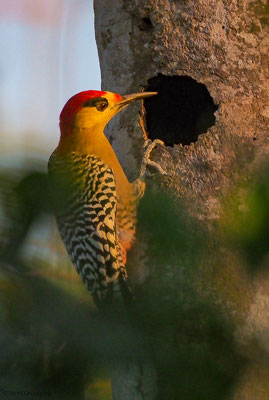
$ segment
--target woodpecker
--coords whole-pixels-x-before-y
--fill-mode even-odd
[[[49,178],[57,192],[58,199],[55,203],[56,220],[62,238],[71,260],[97,305],[100,306],[117,298],[126,296],[130,294],[126,280],[126,254],[134,242],[137,202],[144,192],[145,184],[142,176],[145,172],[145,164],[141,169],[141,176],[133,183],[129,182],[110,144],[103,131],[110,119],[132,102],[158,94],[154,92],[145,92],[122,96],[111,92],[89,90],[78,93],[69,99],[63,108],[60,117],[60,138],[58,146],[50,157],[48,166]]]

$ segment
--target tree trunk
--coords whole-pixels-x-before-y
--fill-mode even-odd
[[[162,185],[170,189],[175,197],[187,199],[190,213],[206,225],[219,218],[222,208],[222,197],[228,193],[233,183],[253,175],[261,162],[268,156],[269,145],[268,134],[269,110],[269,63],[268,6],[265,1],[186,0],[95,0],[95,29],[100,62],[103,90],[126,94],[148,89],[160,92],[154,99],[145,101],[143,108],[138,104],[128,108],[111,121],[107,134],[130,181],[137,177],[142,155],[144,139],[141,126],[150,139],[159,138],[165,143],[152,152],[152,156],[170,175],[161,179]],[[250,342],[255,335],[262,349],[268,346],[268,335],[269,295],[264,276],[253,283],[245,274],[237,271],[235,264],[227,276],[221,271],[217,271],[218,278],[212,278],[211,284],[215,286],[215,279],[224,281],[227,289],[225,293],[220,294],[220,302],[229,306],[232,314],[238,315],[238,344],[243,346],[244,340]],[[237,399],[253,398],[264,400],[269,399],[269,369],[267,364],[259,362],[259,354],[255,350],[230,398]],[[119,376],[114,386],[115,400],[144,398],[134,393],[127,396],[115,394],[121,392]],[[135,386],[139,377],[133,370],[128,376],[131,385]],[[245,294],[239,299],[236,293],[239,289]],[[249,352],[247,345],[242,351]]]

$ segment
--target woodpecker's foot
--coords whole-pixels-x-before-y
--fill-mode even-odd
[[[140,171],[140,175],[139,178],[142,179],[144,178],[146,171],[146,169],[147,165],[151,166],[155,168],[159,171],[161,175],[169,175],[160,165],[153,161],[149,158],[152,151],[156,146],[157,144],[164,145],[164,142],[159,139],[156,139],[152,141],[149,139],[145,141],[144,145],[145,149],[145,153],[144,153]]]
[[[144,181],[140,176],[139,178],[135,180],[132,184],[133,191],[137,199],[141,199],[144,195],[146,185]]]

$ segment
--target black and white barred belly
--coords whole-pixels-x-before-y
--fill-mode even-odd
[[[61,158],[53,152],[49,162],[49,176],[51,180],[54,194],[56,198],[55,205],[56,218],[60,233],[68,253],[77,271],[98,304],[108,297],[119,293],[126,277],[126,271],[121,252],[116,227],[117,200],[115,178],[112,170],[100,160],[92,155],[82,155],[73,153]]]

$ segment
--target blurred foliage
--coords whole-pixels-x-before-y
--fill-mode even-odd
[[[249,6],[250,8],[255,14],[259,19],[262,26],[268,26],[269,24],[269,6],[268,1],[256,0],[252,2],[251,2]]]
[[[248,270],[253,273],[260,269],[268,267],[269,243],[269,165],[265,164],[251,182],[243,183],[234,188],[229,195],[223,200],[223,212],[220,221],[220,229],[223,240],[227,243],[230,248],[240,251],[245,257]]]
[[[32,224],[42,213],[50,211],[49,198],[49,187],[47,175],[38,171],[32,171],[21,177],[14,174],[14,170],[9,174],[3,171],[0,175],[2,205],[5,216],[8,220],[7,227],[7,231],[4,235],[8,238],[8,242],[2,250],[6,254],[1,256],[5,259],[12,258],[14,262],[18,255],[18,251],[21,247],[26,238]]]
[[[158,400],[201,400],[226,399],[239,378],[245,362],[234,341],[234,323],[219,305],[198,289],[201,276],[201,265],[214,261],[218,268],[218,249],[226,245],[231,252],[239,252],[244,255],[248,269],[253,272],[264,267],[268,258],[268,182],[267,167],[255,177],[255,181],[237,187],[223,201],[223,214],[213,232],[189,216],[183,203],[172,199],[168,194],[148,191],[140,203],[138,213],[138,231],[137,246],[143,242],[146,250],[146,264],[149,269],[148,278],[135,289],[136,303],[128,321],[114,314],[104,316],[97,313],[87,292],[80,282],[81,292],[74,292],[63,278],[56,284],[45,269],[53,273],[50,257],[41,269],[38,255],[29,262],[24,258],[22,249],[27,245],[26,239],[33,224],[42,214],[51,214],[52,197],[61,194],[51,193],[46,174],[38,171],[33,167],[32,171],[24,172],[1,171],[0,188],[1,212],[4,216],[4,222],[1,228],[0,315],[2,326],[0,337],[1,352],[0,365],[0,387],[2,391],[15,390],[42,391],[50,394],[49,398],[64,399],[106,400],[111,398],[109,371],[115,361],[143,360],[144,356],[150,357],[158,372]]]
[[[135,335],[123,321],[114,321],[97,314],[90,297],[80,281],[80,294],[73,291],[73,286],[64,281],[56,284],[53,279],[55,270],[49,259],[45,262],[38,259],[38,253],[29,261],[23,256],[23,248],[28,244],[26,240],[34,223],[44,214],[52,214],[51,204],[54,204],[54,196],[58,198],[61,194],[52,192],[46,174],[38,171],[30,171],[2,171],[0,189],[1,209],[6,221],[1,225],[0,260],[0,317],[2,324],[2,330],[0,336],[1,351],[0,372],[0,380],[1,396],[10,391],[23,391],[48,393],[50,399],[87,399],[91,400],[111,398],[111,390],[108,378],[108,369],[115,358],[131,357],[140,335]]]
[[[141,325],[148,339],[148,345],[151,350],[153,359],[158,371],[159,381],[159,389],[158,400],[164,399],[205,400],[226,399],[237,379],[244,361],[237,351],[233,337],[233,327],[220,308],[213,304],[211,299],[200,294],[195,285],[201,277],[199,267],[205,248],[209,251],[212,246],[212,236],[204,229],[203,225],[190,218],[182,202],[175,203],[166,193],[158,194],[153,192],[146,195],[139,206],[138,231],[150,252],[149,261],[152,266],[147,283],[139,291]]]

